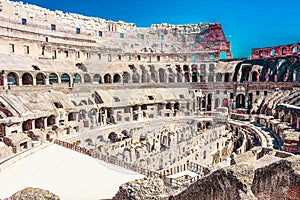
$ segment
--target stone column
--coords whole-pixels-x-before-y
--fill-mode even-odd
[[[33,76],[32,79],[33,77],[33,84],[31,85],[36,86],[37,84],[36,79],[37,78]]]
[[[44,128],[45,130],[47,127],[47,118],[43,118]]]
[[[50,85],[49,79],[49,75],[47,73],[45,80],[45,85]]]
[[[138,111],[138,121],[143,120],[143,111],[141,110],[141,106],[139,106]]]
[[[169,74],[170,74],[168,70],[165,70],[165,83],[169,83]]]
[[[35,120],[33,120],[35,119],[31,120],[32,124],[32,129],[33,129],[37,128],[35,126]]]
[[[19,76],[18,81],[19,86],[22,86],[22,77],[20,77]]]
[[[4,73],[2,76],[3,76],[3,85],[6,89],[8,85],[7,77],[7,74]]]

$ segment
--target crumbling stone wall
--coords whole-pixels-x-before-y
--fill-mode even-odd
[[[269,199],[276,200],[300,199],[300,176],[299,172],[300,166],[299,162],[300,158],[299,156],[293,156],[288,158],[279,160],[265,166],[260,167],[256,167],[252,165],[237,165],[219,170],[204,178],[199,180],[177,196],[172,197],[172,199],[183,199],[187,200],[191,199],[206,199],[204,200],[215,199],[233,200],[240,199],[252,199],[265,200]]]
[[[130,199],[143,200],[153,199],[160,200],[166,200],[168,199],[168,195],[164,192],[165,186],[163,180],[156,178],[146,177],[146,178],[126,183],[121,186],[118,192],[113,199],[114,200],[132,200]]]
[[[244,164],[236,165],[221,169],[199,180],[191,185],[186,189],[178,194],[178,191],[171,190],[167,190],[165,185],[160,185],[154,181],[142,180],[122,185],[122,186],[114,199],[164,199],[166,194],[153,192],[159,190],[164,191],[168,193],[169,199],[176,200],[193,200],[197,199],[204,200],[240,200],[244,199],[251,200],[300,200],[300,156],[293,156],[286,158],[281,158],[270,155],[266,155],[262,160],[258,160],[248,165]],[[151,185],[152,190],[147,187],[147,192],[141,190],[146,189],[146,187],[137,186],[140,184],[145,185]],[[136,188],[140,188],[137,193]],[[147,197],[143,194],[147,193]],[[135,189],[132,189],[133,184]]]
[[[298,186],[297,190],[298,196],[292,195],[296,198],[293,199],[300,199],[300,187],[299,189],[300,182],[300,178],[299,171],[300,167],[299,162],[300,161],[299,157],[291,157],[291,158],[273,163],[267,167],[256,169],[255,174],[251,189],[254,195],[259,199],[292,199],[288,197],[295,186]]]

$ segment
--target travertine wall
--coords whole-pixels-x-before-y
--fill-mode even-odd
[[[283,200],[300,199],[300,183],[299,166],[300,156],[293,156],[283,159],[282,159],[268,155],[249,165],[235,165],[216,171],[192,184],[185,190],[179,194],[175,194],[179,191],[162,192],[167,190],[167,186],[152,181],[144,180],[131,182],[123,185],[122,186],[114,198],[115,199],[130,199],[135,198],[140,199],[144,199],[146,194],[141,187],[141,185],[147,185],[148,188],[154,188],[147,191],[147,198],[164,199],[193,200],[197,199],[202,200],[211,200],[215,199],[222,200],[235,200],[239,199],[256,200]],[[161,191],[159,195],[155,193],[158,189]]]

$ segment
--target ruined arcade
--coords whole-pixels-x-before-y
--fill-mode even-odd
[[[232,59],[230,42],[226,37],[221,23],[207,23],[176,25],[168,24],[153,24],[148,28],[140,28],[132,23],[108,21],[103,19],[58,11],[52,11],[37,6],[3,0],[0,4],[0,136],[0,173],[14,163],[13,159],[18,160],[51,145],[58,145],[91,157],[138,172],[148,178],[123,185],[115,197],[116,199],[131,198],[139,192],[129,194],[126,187],[151,183],[163,185],[163,189],[147,195],[151,197],[160,194],[160,198],[193,199],[193,194],[198,186],[203,189],[199,193],[207,199],[218,198],[233,199],[238,195],[242,198],[254,198],[288,197],[288,193],[280,191],[299,191],[299,172],[294,160],[300,159],[293,154],[299,154],[300,122],[299,57],[298,44],[252,49],[252,59]],[[287,186],[279,185],[281,190],[275,194],[271,186],[267,189],[271,191],[266,195],[261,187],[262,181],[272,181],[281,176],[278,171],[280,163],[291,167],[282,173],[292,173],[294,178],[287,179]],[[215,176],[223,180],[229,179],[236,192],[221,192],[222,184],[212,189],[205,188],[206,181],[213,181]],[[260,168],[268,172],[270,165],[274,165],[275,172],[266,178],[259,178],[264,175]],[[246,191],[240,192],[239,183],[246,180]],[[230,170],[239,175],[233,180],[227,177]],[[241,175],[246,171],[252,176],[246,179]],[[241,165],[250,167],[243,171]]]

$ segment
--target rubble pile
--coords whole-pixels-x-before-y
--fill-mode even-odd
[[[146,200],[150,199],[161,200],[167,200],[169,195],[164,192],[165,186],[163,180],[159,178],[145,177],[144,179],[140,179],[130,182],[124,184],[120,186],[120,188],[118,192],[113,199],[116,200],[133,200],[131,199],[140,200]]]
[[[13,195],[8,199],[13,200],[48,200],[59,200],[60,198],[56,195],[46,190],[41,189],[37,188],[33,188],[29,187],[24,189],[20,191],[19,191]]]

